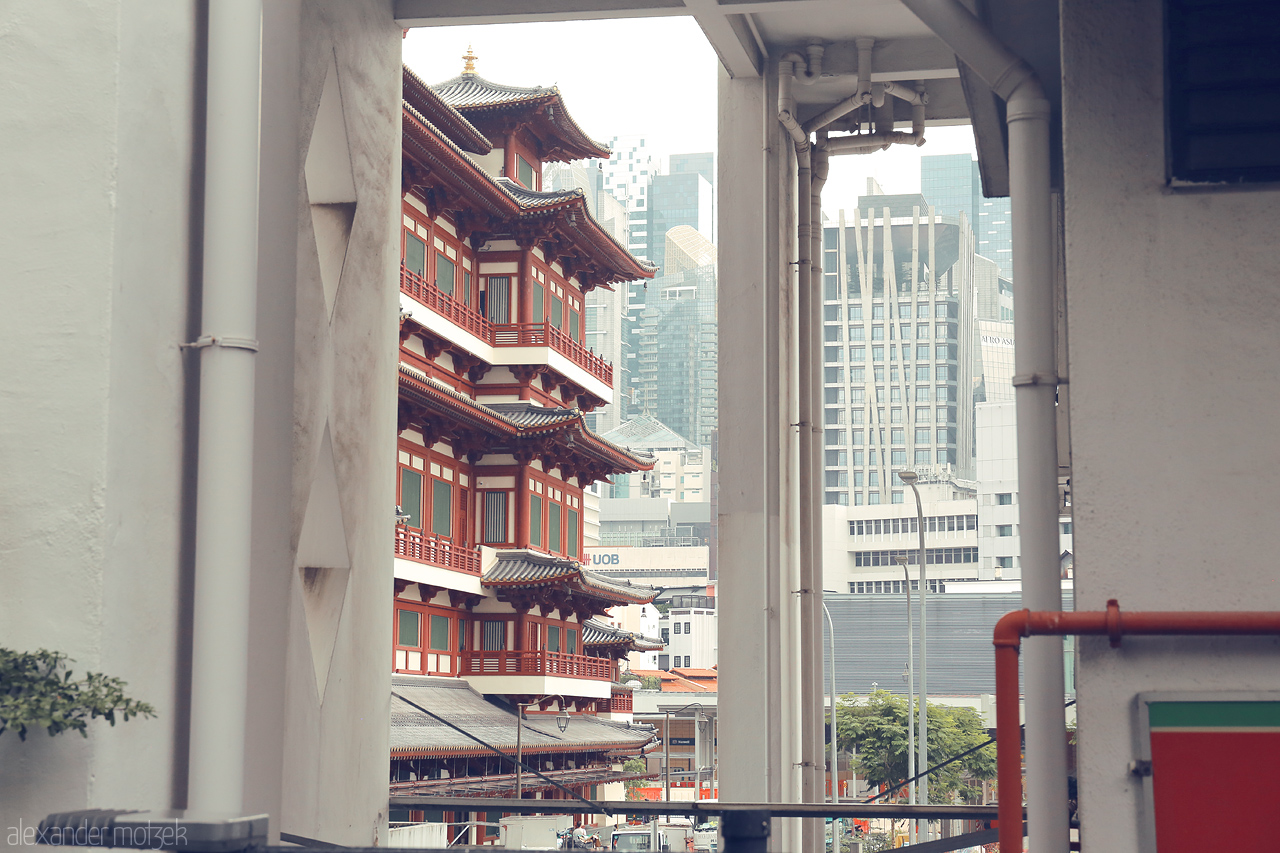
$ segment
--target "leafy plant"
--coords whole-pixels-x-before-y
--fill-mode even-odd
[[[124,722],[135,716],[155,717],[155,711],[150,704],[128,698],[124,693],[125,681],[99,673],[86,673],[83,678],[73,681],[71,670],[65,667],[72,660],[63,653],[41,649],[35,652],[18,652],[0,647],[0,734],[12,728],[23,741],[29,729],[45,728],[51,737],[69,729],[77,730],[87,738],[87,721],[101,716],[114,726],[118,714]]]
[[[642,773],[647,772],[647,762],[642,758],[635,757],[628,760],[623,764],[623,771],[629,773]],[[638,795],[634,793],[636,789],[648,785],[650,781],[643,779],[629,779],[624,782],[626,793],[626,798],[629,800],[639,799]]]
[[[841,749],[857,751],[857,769],[870,785],[895,784],[907,778],[907,703],[905,699],[878,689],[864,700],[841,702],[837,707],[837,743]],[[979,714],[971,708],[941,706],[930,703],[927,707],[928,719],[928,750],[930,765],[936,765],[988,740],[989,735]],[[980,797],[980,786],[975,787],[975,782],[996,777],[995,745],[989,745],[929,775],[929,800],[940,804],[953,802],[955,798],[968,799]]]

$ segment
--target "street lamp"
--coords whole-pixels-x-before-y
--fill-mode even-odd
[[[835,678],[835,654],[836,650],[834,626],[828,607],[824,602],[822,606],[828,628],[830,660],[830,687],[831,691],[830,706],[830,770],[831,804],[838,804],[838,758],[836,713],[837,709]],[[839,841],[841,833],[842,818],[833,818],[831,853],[839,853]]]
[[[564,697],[558,694],[544,696],[538,699],[523,703],[517,702],[516,774],[515,787],[515,796],[517,800],[522,797],[523,779],[522,738],[524,710],[531,705],[538,704],[551,698],[558,698],[560,702],[560,712],[555,718],[557,726],[561,732],[566,731],[570,718],[566,709],[566,703]]]
[[[915,761],[914,724],[913,718],[915,701],[913,615],[910,592],[910,577],[906,556],[896,556],[895,560],[902,568],[904,572],[907,610],[908,644],[907,680],[908,688],[908,705],[906,724],[908,745],[908,788],[910,805],[916,805]],[[915,844],[916,839],[916,821],[910,820],[908,824],[909,843]]]
[[[664,711],[665,717],[663,736],[664,756],[664,802],[670,802],[670,725],[672,713],[677,714],[689,708],[696,707],[702,709],[702,704],[694,702],[673,711],[669,710]],[[695,746],[695,764],[697,758]],[[696,732],[696,721],[695,723],[695,734]]]
[[[912,489],[917,509],[920,588],[920,625],[921,629],[920,658],[920,685],[918,759],[919,766],[924,770],[928,768],[927,724],[927,631],[926,616],[927,594],[927,554],[925,544],[925,528],[921,497],[917,487],[918,477],[917,473],[912,471],[899,471],[898,475],[900,480]],[[920,801],[927,805],[929,801],[928,794],[928,778],[926,774],[920,780]],[[925,822],[926,836],[928,835],[928,821]]]

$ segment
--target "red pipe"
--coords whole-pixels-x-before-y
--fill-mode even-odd
[[[999,822],[1000,848],[1003,853],[1019,853],[1023,850],[1022,821],[1020,694],[1018,658],[1022,638],[1035,635],[1108,635],[1113,648],[1117,648],[1123,635],[1280,635],[1280,612],[1145,612],[1121,614],[1117,600],[1108,600],[1106,611],[1066,612],[1034,612],[1025,609],[1008,613],[997,622],[993,636],[996,661],[997,766],[999,790]]]

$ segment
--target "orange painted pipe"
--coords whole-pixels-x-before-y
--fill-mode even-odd
[[[1022,849],[1021,727],[1019,718],[1020,694],[1018,659],[1022,638],[1035,635],[1108,635],[1113,648],[1118,647],[1123,635],[1280,635],[1280,612],[1143,612],[1122,614],[1117,601],[1112,598],[1104,611],[1062,612],[1034,612],[1025,609],[1008,613],[997,622],[994,631],[996,687],[998,802],[1000,848],[1003,853],[1020,853]]]

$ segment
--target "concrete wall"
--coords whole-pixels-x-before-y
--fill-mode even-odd
[[[0,647],[57,649],[73,656],[75,672],[102,671],[126,679],[129,694],[157,706],[157,719],[91,725],[89,737],[0,734],[0,828],[33,823],[52,811],[91,807],[180,808],[186,805],[198,374],[198,354],[178,348],[199,334],[204,36],[201,4],[95,0],[75,9],[36,1],[7,4],[0,32],[0,134],[7,148],[0,170],[0,256],[6,258],[0,324],[0,401],[0,537],[5,593],[0,599]],[[245,808],[272,814],[272,827],[350,845],[385,842],[395,391],[395,220],[398,191],[399,35],[388,0],[322,3],[276,0],[265,4],[255,447],[252,616]],[[347,91],[344,114],[357,204],[345,269],[326,309],[303,169],[317,103],[330,62]],[[301,569],[326,550],[344,551],[350,580],[307,615]],[[339,535],[308,546],[306,518],[314,505],[329,527]],[[327,631],[330,654],[319,667],[315,639]],[[320,673],[334,690],[317,690]]]
[[[127,680],[129,694],[156,706],[157,719],[91,725],[88,740],[71,733],[54,738],[37,729],[22,743],[11,730],[0,737],[0,828],[33,823],[50,811],[97,806],[166,807],[185,798],[185,681],[178,664],[189,651],[184,619],[190,588],[191,467],[194,449],[187,384],[196,361],[176,346],[194,337],[192,288],[200,257],[191,249],[193,145],[196,5],[94,1],[75,8],[30,0],[5,5],[0,38],[0,133],[6,152],[0,164],[0,239],[4,268],[0,285],[0,471],[0,549],[4,591],[0,598],[0,646],[18,650],[52,649],[70,654],[76,675],[99,670]]]
[[[303,3],[300,18],[300,113],[297,125],[296,263],[297,271],[292,438],[292,548],[287,593],[288,628],[281,827],[287,832],[347,845],[387,844],[386,805],[390,668],[396,383],[396,330],[400,173],[400,30],[394,25],[388,0],[342,1]],[[337,84],[356,206],[339,281],[323,282],[319,259],[326,238],[309,209],[329,180],[316,169],[340,169],[340,163],[310,159],[327,129],[316,119],[324,88]],[[347,551],[328,560],[324,541],[308,523],[325,517],[325,477],[336,474],[337,504]],[[308,587],[302,568],[338,569],[320,582],[330,588]]]
[[[1274,347],[1280,322],[1280,257],[1274,248],[1275,191],[1170,192],[1164,188],[1163,77],[1161,3],[1155,0],[1118,4],[1097,0],[1073,0],[1062,4],[1066,226],[1075,543],[1078,559],[1077,608],[1100,609],[1113,596],[1127,609],[1270,610],[1280,609],[1280,588],[1273,576],[1280,529],[1274,522],[1280,482],[1269,474],[1280,465],[1280,447],[1273,438],[1280,402]],[[1136,850],[1138,786],[1125,768],[1134,753],[1133,696],[1141,690],[1277,689],[1276,641],[1126,639],[1120,651],[1092,639],[1079,645],[1080,793],[1086,845]]]

